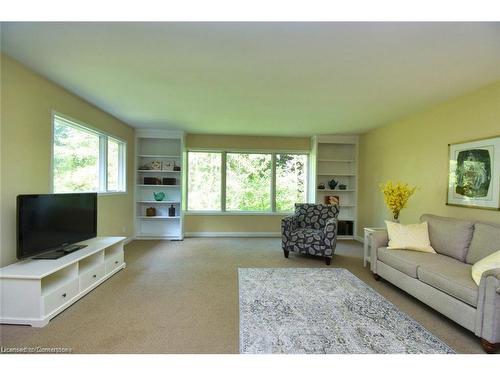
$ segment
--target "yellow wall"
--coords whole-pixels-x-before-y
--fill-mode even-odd
[[[419,189],[410,200],[408,207],[402,211],[401,218],[402,223],[417,222],[421,214],[429,213],[460,218],[466,218],[500,223],[500,211],[496,211],[446,206],[448,176],[448,144],[489,137],[500,136],[500,81],[472,93],[441,104],[425,112],[416,114],[396,123],[372,130],[360,138],[359,217],[358,233],[362,233],[362,228],[368,226],[382,226],[385,219],[389,219],[390,215],[383,202],[382,194],[378,190],[379,183],[391,180],[406,182],[412,185],[417,185]]]
[[[279,150],[296,151],[301,150],[309,152],[310,148],[310,138],[302,137],[264,137],[244,136],[187,134],[186,138],[186,148],[226,149],[237,150],[237,149],[252,150]],[[195,232],[260,232],[279,233],[281,220],[285,215],[268,214],[260,215],[233,215],[191,215],[187,214],[185,217],[185,232],[189,234]]]
[[[246,136],[218,135],[186,134],[186,148],[206,148],[223,149],[268,150],[286,150],[290,151],[303,150],[309,151],[311,142],[310,138],[306,137],[268,137]]]
[[[1,222],[0,265],[6,265],[16,260],[16,198],[17,194],[36,193],[50,193],[50,183],[51,146],[52,138],[51,110],[54,110],[121,138],[127,141],[127,194],[113,195],[101,195],[98,199],[98,234],[131,236],[133,232],[134,129],[50,81],[46,80],[5,55],[1,54],[1,114],[0,118],[1,158],[0,203]]]

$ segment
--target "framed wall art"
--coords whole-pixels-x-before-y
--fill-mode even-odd
[[[500,137],[491,138],[449,145],[449,167],[448,190],[447,204],[468,207],[500,210]]]

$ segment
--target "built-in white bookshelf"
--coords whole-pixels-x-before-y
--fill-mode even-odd
[[[184,134],[180,132],[153,130],[138,130],[136,134],[136,168],[135,211],[136,224],[135,237],[139,239],[164,239],[179,240],[183,239],[182,185],[183,181],[183,164]],[[162,193],[166,196],[160,202],[154,198],[157,193]],[[154,208],[155,216],[147,216],[147,208]],[[175,210],[174,216],[168,213],[172,206]],[[175,166],[175,170],[171,169]]]
[[[357,209],[358,171],[358,136],[322,135],[313,137],[313,145],[314,161],[313,172],[315,179],[313,187],[315,189],[314,200],[317,203],[327,203],[325,199],[329,196],[334,196],[338,197],[340,206],[338,234],[338,239],[356,239]],[[334,180],[338,183],[333,190],[329,185],[330,180]],[[324,189],[320,189],[320,185],[324,185]]]

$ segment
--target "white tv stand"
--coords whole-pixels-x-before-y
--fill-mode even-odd
[[[55,260],[26,260],[15,263],[0,269],[0,323],[28,325],[35,327],[44,327],[51,319],[120,270],[125,268],[123,245],[126,237],[98,237],[78,243],[87,245],[86,247]]]

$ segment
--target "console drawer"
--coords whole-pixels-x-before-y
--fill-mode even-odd
[[[105,265],[104,263],[100,265],[99,265],[83,274],[80,277],[80,290],[83,290],[82,291],[86,289],[104,277],[105,273]]]
[[[59,288],[43,297],[43,310],[46,316],[70,300],[78,294],[79,290],[79,281],[80,280],[76,279]]]
[[[114,254],[106,258],[106,273],[108,273],[121,266],[124,262],[124,255],[123,251],[118,253]]]

